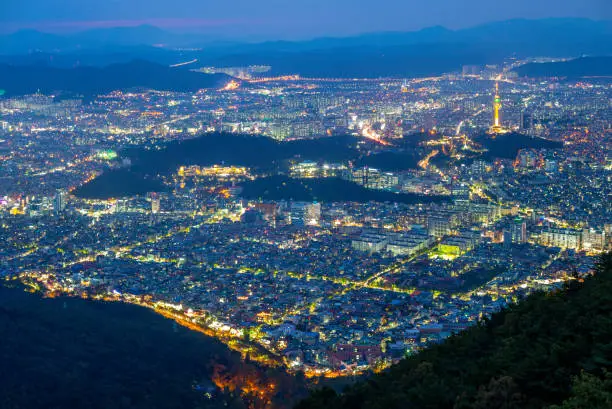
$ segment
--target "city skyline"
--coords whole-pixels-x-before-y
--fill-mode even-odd
[[[81,408],[167,409],[182,408],[231,409],[468,409],[607,409],[612,399],[612,325],[612,224],[612,0],[518,0],[510,3],[487,0],[335,0],[228,0],[222,3],[199,0],[0,0],[0,265],[0,369],[0,404],[0,409]]]

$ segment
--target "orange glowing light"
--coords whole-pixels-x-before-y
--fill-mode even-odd
[[[232,80],[224,86],[221,90],[224,91],[230,91],[238,89],[240,87],[240,83],[234,80]]]

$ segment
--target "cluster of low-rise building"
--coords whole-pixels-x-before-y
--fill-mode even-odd
[[[478,152],[470,138],[490,125],[491,81],[473,77],[470,70],[466,75],[416,80],[306,81],[294,78],[257,83],[230,90],[190,93],[166,92],[111,93],[88,103],[61,101],[42,95],[0,99],[0,167],[0,277],[17,279],[48,292],[113,299],[170,309],[187,321],[206,327],[221,338],[257,344],[291,368],[314,374],[340,375],[381,367],[448,337],[535,290],[556,288],[577,275],[590,274],[597,254],[610,249],[612,242],[610,119],[610,85],[604,83],[502,82],[503,126],[563,142],[561,149],[520,149],[514,159],[483,156],[461,163],[467,152]],[[407,153],[394,145],[416,133],[430,135],[425,142],[411,145],[420,160],[414,168],[388,171],[344,161],[329,163],[295,158],[285,172],[292,178],[340,177],[370,189],[425,195],[419,204],[269,200],[248,200],[241,197],[241,185],[263,175],[240,164],[186,165],[164,179],[168,191],[108,200],[79,200],[69,192],[110,167],[130,166],[130,160],[116,153],[129,146],[157,147],[162,142],[181,140],[208,131],[261,133],[281,140],[347,134],[373,145],[360,154]],[[448,163],[434,161],[445,149],[454,151]],[[446,195],[447,202],[430,203],[429,195]]]

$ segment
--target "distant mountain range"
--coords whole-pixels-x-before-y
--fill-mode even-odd
[[[605,55],[612,54],[612,21],[596,21],[585,19],[556,19],[528,20],[518,19],[486,24],[461,30],[451,30],[441,27],[434,27],[412,32],[380,32],[340,38],[321,38],[305,41],[271,41],[259,43],[220,41],[200,35],[170,33],[155,27],[145,26],[126,28],[100,29],[64,36],[27,30],[0,37],[0,62],[27,64],[43,61],[56,66],[105,65],[140,58],[168,64],[197,59],[199,65],[228,66],[256,64],[267,64],[273,67],[273,74],[299,73],[304,76],[370,77],[391,76],[418,76],[458,70],[465,64],[499,63],[507,56],[556,56]]]
[[[94,29],[66,35],[47,33],[30,29],[22,30],[0,37],[0,53],[19,53],[36,51],[53,52],[62,52],[86,49],[94,49],[102,47],[118,47],[147,45],[152,46],[169,46],[176,47],[192,43],[210,42],[210,38],[197,35],[179,34],[172,33],[150,25],[140,25],[142,26]]]
[[[531,63],[518,67],[515,71],[519,76],[534,77],[564,77],[572,79],[586,77],[612,77],[612,57],[589,57],[585,58],[580,58],[561,62],[539,63]]]
[[[88,97],[113,91],[140,88],[160,90],[186,91],[196,91],[200,89],[221,87],[229,81],[230,77],[222,74],[204,74],[178,68],[172,68],[158,64],[145,61],[138,60],[133,62],[111,65],[103,68],[87,67],[79,67],[71,69],[56,68],[43,65],[18,66],[12,65],[0,65],[0,89],[4,90],[8,96],[30,94],[38,91],[48,94],[56,91],[81,95]]]
[[[509,44],[528,43],[534,45],[547,43],[566,44],[582,44],[587,47],[592,44],[602,43],[612,38],[612,21],[594,21],[589,19],[571,18],[553,18],[536,20],[517,19],[488,23],[465,29],[453,30],[438,26],[407,32],[376,32],[347,37],[325,37],[302,41],[271,41],[256,43],[223,40],[202,34],[177,34],[149,25],[96,29],[65,35],[46,33],[34,30],[22,30],[0,37],[0,54],[17,54],[36,51],[49,52],[62,52],[103,47],[150,46],[171,48],[200,47],[210,50],[219,48],[231,50],[256,51],[299,51],[362,46],[393,46],[428,43],[480,43]]]

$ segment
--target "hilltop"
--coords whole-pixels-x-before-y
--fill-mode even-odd
[[[172,142],[157,150],[140,148],[124,151],[122,155],[129,156],[134,164],[128,169],[116,169],[107,171],[92,181],[76,189],[73,193],[80,198],[104,199],[143,194],[150,191],[162,191],[167,189],[159,182],[159,176],[174,173],[181,166],[197,165],[206,166],[217,164],[244,166],[274,174],[287,169],[288,163],[308,160],[334,162],[354,161],[360,166],[375,166],[383,169],[402,170],[416,167],[417,162],[414,154],[387,153],[365,156],[356,147],[358,139],[350,136],[341,136],[283,142],[279,142],[267,137],[224,133],[210,133],[193,139]],[[355,183],[339,179],[319,179],[301,181],[280,176],[274,176],[245,183],[242,196],[248,198],[264,198],[270,200],[309,200],[366,202],[370,201],[408,203],[443,201],[441,197],[425,196],[413,194],[401,194],[367,189]]]
[[[237,165],[260,168],[273,168],[290,159],[301,160],[320,160],[332,162],[346,160],[356,157],[360,154],[355,147],[358,139],[348,136],[341,136],[280,142],[265,136],[227,133],[207,133],[196,138],[179,141],[170,142],[158,150],[144,149],[138,149],[126,152],[135,164],[132,168],[147,174],[175,172],[180,165],[199,165],[204,166],[216,164]]]
[[[487,150],[483,155],[483,159],[488,160],[495,160],[496,158],[509,159],[515,159],[520,149],[549,149],[551,150],[563,148],[563,144],[560,142],[513,132],[504,134],[494,135],[483,134],[475,138],[474,141],[481,145]]]
[[[408,135],[397,142],[398,148],[381,152],[371,151],[368,144],[359,149],[358,144],[369,143],[349,135],[280,142],[264,136],[227,133],[208,133],[192,139],[170,142],[157,149],[149,149],[145,147],[132,148],[121,152],[121,157],[129,157],[133,163],[129,168],[109,170],[72,192],[78,197],[101,199],[113,198],[143,194],[150,191],[162,191],[167,189],[161,184],[159,176],[166,176],[176,172],[179,167],[192,165],[207,166],[222,164],[248,167],[266,174],[277,174],[286,172],[290,163],[305,161],[352,163],[358,167],[365,166],[392,172],[416,169],[421,152],[419,144],[429,136],[421,134]],[[308,190],[314,189],[314,193],[305,192],[298,184],[281,185],[285,180],[270,179],[258,180],[246,184],[244,194],[248,197],[264,197],[271,200],[276,199],[303,198],[303,200],[344,201],[366,202],[371,200],[412,203],[420,201],[430,202],[441,199],[414,195],[402,195],[365,189],[354,183],[343,181],[316,180],[308,182]],[[485,135],[478,137],[474,140],[488,150],[481,156],[487,160],[501,158],[514,159],[520,149],[557,149],[563,146],[558,142],[516,133],[495,136]]]
[[[106,172],[102,175],[83,185],[74,190],[73,194],[78,197],[92,199],[104,199],[143,195],[149,192],[162,192],[169,189],[156,179],[151,178],[127,169],[114,169]]]
[[[181,166],[197,165],[204,166],[219,164],[245,166],[268,172],[274,172],[281,168],[285,168],[289,160],[296,161],[310,160],[335,162],[345,161],[357,158],[361,155],[356,148],[357,138],[343,136],[285,142],[279,142],[268,137],[225,133],[209,133],[193,139],[171,142],[158,149],[135,148],[121,153],[131,159],[133,164],[129,169],[117,169],[107,171],[92,181],[76,189],[73,193],[78,197],[99,199],[134,195],[154,191],[164,190],[157,177],[174,173]]]
[[[374,376],[349,388],[339,395],[329,388],[320,390],[298,405],[295,409],[392,409],[396,408],[431,409],[609,409],[612,402],[612,378],[606,371],[612,370],[612,252],[602,256],[594,277],[576,280],[562,289],[550,294],[536,293],[503,311],[441,344],[405,359],[385,372]]]

